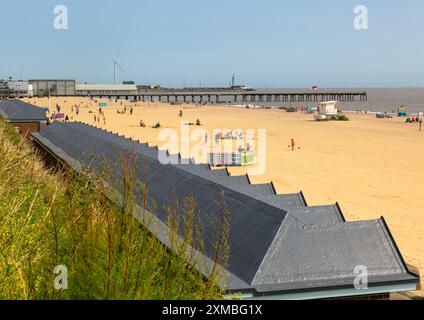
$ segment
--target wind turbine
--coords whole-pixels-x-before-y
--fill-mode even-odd
[[[117,67],[122,73],[126,73],[125,72],[121,66],[118,61],[119,53],[119,48],[116,56],[115,59],[112,59],[114,70],[114,84],[116,84],[116,79],[117,71]]]

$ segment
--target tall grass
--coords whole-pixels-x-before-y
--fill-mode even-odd
[[[198,222],[198,209],[194,199],[176,199],[174,207],[168,209],[170,249],[166,247],[150,232],[145,229],[132,215],[142,206],[141,215],[146,210],[148,186],[136,180],[134,162],[121,163],[122,177],[119,182],[123,187],[123,202],[119,205],[112,203],[108,196],[114,186],[105,186],[103,178],[88,171],[85,176],[66,169],[46,169],[39,156],[5,123],[0,122],[0,299],[198,299],[220,299],[224,295],[217,283],[223,280],[220,268],[214,267],[207,279],[190,265],[195,257],[189,249],[192,245],[201,248],[202,227]],[[224,265],[228,254],[226,235],[227,220],[223,204],[223,217],[218,229],[216,265]],[[55,279],[54,268],[60,265],[66,266],[68,273],[68,290],[56,290],[53,284]],[[183,240],[178,237],[180,228],[185,230]],[[177,210],[183,210],[182,220],[178,218]]]

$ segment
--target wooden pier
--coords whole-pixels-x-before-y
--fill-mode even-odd
[[[128,91],[116,92],[110,92],[102,90],[98,90],[82,93],[77,91],[75,96],[89,96],[95,98],[124,99],[133,101],[175,103],[202,104],[233,104],[237,105],[258,104],[274,104],[279,105],[288,104],[302,104],[317,103],[326,101],[355,102],[368,101],[367,91],[341,90],[320,90],[316,91],[308,90],[303,91],[290,89],[286,90],[282,89],[273,91],[271,90],[237,90],[221,88],[199,88],[197,89],[168,89]],[[15,98],[20,96],[18,94],[9,90],[0,90],[0,98]]]
[[[239,104],[272,103],[282,104],[283,103],[317,103],[325,101],[356,102],[354,101],[367,101],[367,95],[366,91],[331,91],[309,92],[268,92],[252,91],[232,92],[228,91],[218,92],[201,92],[175,91],[171,92],[167,91],[161,91],[151,92],[147,91],[138,94],[134,99],[138,101],[151,102],[178,103],[215,104],[224,103]]]

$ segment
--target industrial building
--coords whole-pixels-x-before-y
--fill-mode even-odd
[[[63,96],[76,96],[76,90],[75,88],[76,84],[76,80],[68,80],[46,79],[34,79],[28,81],[31,86],[32,84],[33,90],[33,96],[38,97]]]
[[[388,298],[390,293],[416,290],[420,277],[410,272],[383,218],[371,221],[346,222],[339,205],[319,206],[308,206],[303,193],[284,195],[276,194],[273,184],[251,185],[248,177],[230,177],[226,169],[212,171],[207,165],[187,164],[162,164],[158,159],[168,153],[83,123],[54,123],[39,133],[32,134],[33,139],[39,147],[52,157],[80,172],[84,172],[83,168],[88,167],[100,174],[108,163],[116,178],[123,178],[118,165],[122,156],[137,160],[136,178],[148,186],[148,204],[143,203],[142,197],[136,197],[140,201],[135,217],[165,245],[172,250],[169,237],[168,213],[166,209],[175,204],[175,199],[193,198],[197,202],[198,219],[203,231],[203,245],[192,244],[189,263],[206,277],[210,275],[217,253],[214,225],[211,221],[221,221],[223,212],[222,201],[227,209],[229,258],[225,265],[219,266],[225,276],[221,285],[227,294],[240,293],[242,299],[323,299],[346,298]],[[354,283],[358,275],[357,267],[367,267],[367,285],[359,288]],[[116,193],[110,200],[120,203],[123,196],[123,184],[114,184]],[[184,239],[185,229],[180,227],[178,236]],[[184,213],[181,207],[177,213],[182,220]],[[109,185],[113,181],[104,181]]]
[[[0,115],[4,120],[12,125],[17,131],[22,136],[26,138],[30,138],[30,133],[38,132],[42,129],[46,127],[47,121],[46,111],[43,109],[27,103],[17,100],[0,100]]]

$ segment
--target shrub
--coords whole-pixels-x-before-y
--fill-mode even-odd
[[[122,179],[116,178],[116,183],[124,187],[122,203],[118,205],[109,200],[112,186],[106,187],[103,182],[103,177],[110,174],[106,165],[102,176],[94,175],[87,167],[85,176],[64,168],[45,168],[38,154],[20,139],[8,125],[0,122],[0,299],[172,299],[220,299],[223,295],[217,284],[222,278],[217,270],[206,279],[188,263],[192,257],[187,256],[187,248],[195,242],[201,242],[201,233],[195,225],[195,203],[193,199],[183,199],[184,221],[179,222],[170,208],[169,215],[171,228],[169,237],[174,239],[180,222],[188,230],[182,242],[175,241],[171,246],[176,250],[170,251],[139,223],[133,216],[137,198],[141,197],[142,203],[147,203],[147,187],[135,179],[133,161],[122,161]],[[56,276],[53,271],[59,264],[68,268],[69,289],[59,291],[54,289],[53,282]],[[226,253],[226,241],[217,241],[222,252]],[[222,257],[216,261],[223,265]]]
[[[338,119],[336,120],[341,121],[349,121],[349,118],[347,116],[343,115],[338,115]]]
[[[342,115],[335,115],[327,116],[327,118],[325,119],[319,119],[316,121],[349,121],[349,118],[347,116],[340,114]]]

